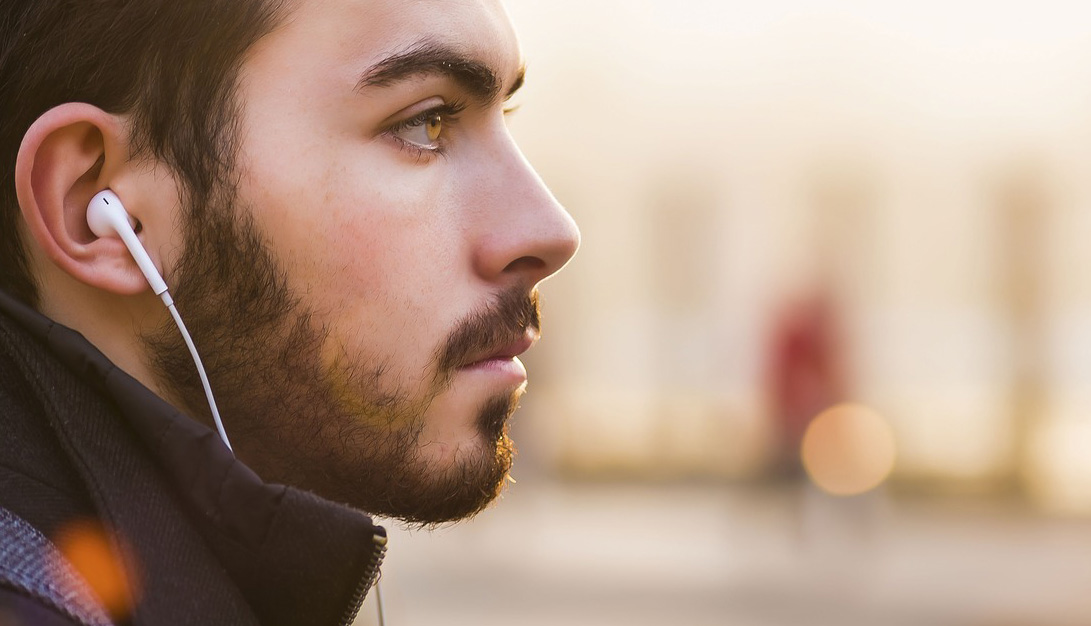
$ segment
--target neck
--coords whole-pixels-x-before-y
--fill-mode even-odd
[[[141,337],[147,332],[169,322],[169,315],[158,298],[150,290],[131,296],[121,296],[88,286],[55,269],[39,273],[39,311],[55,321],[79,332],[114,364],[165,400],[178,407],[175,400],[166,394],[149,365],[146,349]]]

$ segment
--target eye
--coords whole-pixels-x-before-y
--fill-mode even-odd
[[[435,111],[431,111],[404,122],[391,130],[393,135],[406,142],[422,148],[434,149],[442,136],[445,122],[444,115]]]
[[[434,107],[388,127],[387,134],[395,140],[404,148],[412,150],[419,155],[424,153],[443,154],[449,142],[449,134],[452,127],[458,120],[458,116],[466,107],[457,102]]]

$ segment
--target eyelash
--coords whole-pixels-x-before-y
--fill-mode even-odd
[[[420,113],[408,119],[395,123],[384,132],[402,149],[407,151],[416,156],[418,160],[446,155],[447,149],[442,136],[435,147],[424,146],[405,140],[397,135],[401,132],[416,127],[425,125],[432,117],[440,116],[444,125],[442,132],[445,135],[448,131],[448,125],[454,126],[458,121],[458,116],[467,108],[464,102],[453,102],[434,107]]]

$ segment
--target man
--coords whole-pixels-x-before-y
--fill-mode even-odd
[[[0,506],[24,549],[64,556],[36,576],[5,576],[0,556],[0,622],[70,624],[109,618],[135,624],[348,624],[378,572],[386,534],[357,509],[426,525],[473,516],[497,495],[512,461],[505,425],[527,381],[518,357],[538,335],[537,285],[565,264],[579,245],[577,229],[519,153],[504,125],[506,102],[523,82],[521,58],[508,20],[496,0],[4,0],[0,15],[0,433]],[[137,236],[166,281],[206,368],[235,455],[217,438],[201,382],[182,337],[119,237],[96,235],[87,225],[88,203],[104,189],[114,192],[132,218]],[[106,557],[89,558],[87,545],[102,547]],[[82,582],[94,591],[79,599]]]

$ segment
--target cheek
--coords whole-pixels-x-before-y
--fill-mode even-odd
[[[324,275],[308,277],[310,284],[328,284],[329,292],[338,300],[329,304],[355,305],[388,302],[394,315],[400,310],[427,313],[431,303],[442,297],[457,276],[460,260],[466,256],[458,228],[451,224],[452,213],[444,209],[441,198],[386,178],[388,184],[379,190],[367,180],[346,186],[343,180],[330,180],[321,219],[311,221],[314,236],[292,247],[307,251],[308,257],[295,263],[305,274],[316,271]]]
[[[450,259],[442,251],[447,244],[442,235],[429,230],[427,225],[379,211],[365,211],[358,215],[331,215],[327,241],[315,249],[315,265],[327,268],[325,276],[315,276],[311,282],[311,309],[322,312],[332,337],[357,352],[381,356],[393,374],[402,379],[423,376],[434,352],[447,335],[455,317],[447,306],[448,286],[452,281]]]
[[[369,360],[380,360],[401,384],[426,383],[433,354],[460,316],[458,287],[467,281],[461,269],[469,255],[458,224],[457,203],[452,201],[434,167],[409,172],[367,152],[353,160],[349,150],[337,154],[312,149],[293,167],[283,157],[252,161],[245,181],[256,223],[283,269],[292,291],[301,297],[317,323],[330,331],[325,353],[329,360],[347,352]],[[285,172],[277,175],[260,175],[264,172]]]
[[[336,151],[328,145],[296,153],[297,160],[274,157],[252,162],[249,179],[257,224],[278,255],[283,266],[290,268],[294,286],[316,296],[324,292],[352,297],[364,294],[380,295],[394,285],[425,287],[430,276],[441,277],[461,254],[454,221],[436,176],[409,172],[387,163],[382,150],[370,145]]]
[[[245,133],[240,198],[253,212],[255,223],[287,275],[289,287],[304,300],[304,304],[331,333],[331,340],[350,350],[367,348],[372,355],[391,357],[405,376],[420,371],[455,322],[480,303],[473,301],[469,231],[465,223],[474,204],[451,163],[441,161],[418,165],[381,139],[369,141],[344,130],[313,132],[318,123],[302,123],[316,113],[302,109],[293,124],[279,126],[280,133]],[[258,108],[248,128],[259,128],[271,111]]]

